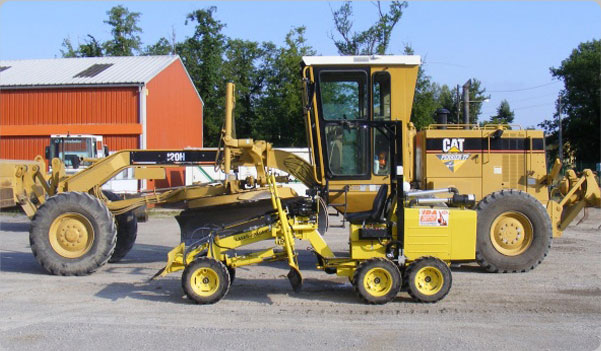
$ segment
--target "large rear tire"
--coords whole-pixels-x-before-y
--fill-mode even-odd
[[[115,216],[117,228],[117,240],[115,249],[113,254],[109,261],[110,263],[114,263],[118,262],[127,255],[128,252],[133,248],[137,235],[137,217],[134,210],[132,210],[120,215]],[[111,201],[117,201],[122,199],[120,197],[111,191],[103,190],[103,194]]]
[[[61,275],[85,275],[90,274],[106,263],[112,255],[116,244],[116,226],[112,215],[104,203],[98,199],[86,193],[76,192],[64,192],[49,198],[37,211],[31,223],[30,234],[30,245],[35,258],[50,274]]]
[[[476,259],[479,264],[489,272],[525,272],[534,268],[543,261],[547,255],[552,243],[552,227],[550,219],[542,203],[527,193],[516,190],[503,190],[489,195],[480,201],[477,208],[478,215]]]

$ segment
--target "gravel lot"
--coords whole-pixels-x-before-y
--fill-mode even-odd
[[[71,350],[139,349],[162,350],[170,348],[211,349],[319,349],[428,350],[433,349],[478,350],[490,349],[507,350],[592,350],[599,349],[601,342],[601,234],[597,229],[601,221],[601,210],[591,209],[587,220],[577,226],[571,225],[562,238],[555,240],[548,258],[532,272],[521,274],[486,274],[473,264],[453,269],[453,288],[445,299],[435,304],[416,304],[404,292],[394,301],[381,307],[361,304],[347,280],[315,270],[313,255],[301,250],[301,269],[305,279],[302,293],[293,293],[285,276],[288,268],[283,264],[254,266],[238,269],[236,280],[226,298],[217,304],[208,306],[194,305],[182,295],[179,272],[152,282],[146,280],[164,265],[167,252],[178,243],[179,231],[175,219],[151,217],[149,222],[140,224],[138,240],[132,252],[120,263],[107,265],[93,275],[84,277],[59,277],[46,274],[31,255],[28,238],[29,222],[25,216],[0,216],[0,349]],[[347,248],[347,229],[331,228],[325,237],[336,252]],[[300,249],[306,247],[307,243],[296,243]]]

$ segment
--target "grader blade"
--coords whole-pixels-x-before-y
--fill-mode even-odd
[[[196,208],[190,208],[183,211],[175,217],[180,227],[181,237],[181,241],[195,239],[201,239],[197,236],[204,234],[197,231],[199,228],[214,227],[227,227],[228,230],[235,231],[243,231],[251,227],[259,225],[264,225],[262,216],[274,211],[271,198],[252,201],[247,201],[224,205]],[[292,198],[281,199],[285,203],[297,201],[300,197],[290,197]]]

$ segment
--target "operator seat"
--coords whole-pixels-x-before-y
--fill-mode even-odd
[[[373,202],[372,209],[369,211],[360,212],[348,214],[346,215],[346,219],[352,224],[375,223],[381,223],[385,221],[385,208],[388,190],[388,185],[383,183],[380,187],[378,192],[375,197]]]

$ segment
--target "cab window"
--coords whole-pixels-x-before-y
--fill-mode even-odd
[[[322,71],[320,74],[320,89],[323,119],[328,120],[358,120],[367,119],[368,113],[368,78],[366,72],[362,71]]]
[[[329,168],[332,175],[337,176],[365,176],[369,174],[368,156],[369,136],[368,128],[339,125],[328,125],[325,127],[327,147],[327,156]]]
[[[372,77],[373,85],[373,120],[391,120],[391,85],[390,74],[387,72],[375,72]],[[389,143],[385,135],[380,130],[373,128],[373,173],[376,175],[386,175],[390,174],[390,157],[389,152],[390,150]]]

